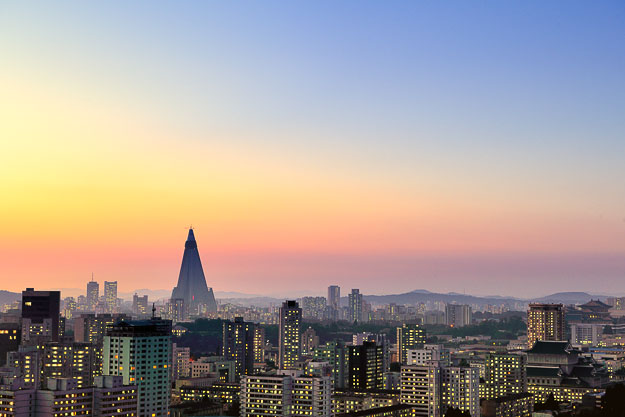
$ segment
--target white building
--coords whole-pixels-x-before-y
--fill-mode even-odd
[[[240,417],[256,416],[273,417],[293,417],[298,416],[321,417],[332,417],[332,398],[333,386],[331,376],[318,377],[295,375],[290,370],[288,375],[261,375],[243,376],[241,380],[240,403]]]

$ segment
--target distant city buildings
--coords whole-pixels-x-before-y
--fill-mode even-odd
[[[331,321],[335,321],[339,320],[340,316],[340,308],[341,310],[340,301],[340,287],[336,285],[332,285],[328,287],[327,305],[328,311],[328,319]]]
[[[348,298],[349,304],[349,320],[352,322],[359,322],[363,320],[363,299],[362,295],[358,289],[352,289],[351,293],[350,293]]]
[[[455,327],[461,327],[471,325],[472,321],[472,308],[468,305],[451,304],[447,304],[445,310],[446,321],[448,326]]]

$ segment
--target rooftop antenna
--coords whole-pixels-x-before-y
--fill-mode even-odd
[[[155,307],[155,303],[153,303],[152,312],[152,317],[154,320],[155,316],[156,309]]]
[[[91,280],[93,283],[94,279],[94,274],[92,271],[92,276]]]

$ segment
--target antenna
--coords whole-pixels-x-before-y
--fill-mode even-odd
[[[91,280],[93,283],[94,279],[94,274],[92,271],[92,275]]]

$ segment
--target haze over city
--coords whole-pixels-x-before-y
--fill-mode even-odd
[[[260,294],[324,292],[329,284],[360,288],[364,294],[390,294],[418,289],[535,297],[562,290],[625,293],[625,117],[625,48],[625,7],[621,2],[513,3],[395,3],[394,7],[375,2],[245,3],[54,3],[31,5],[15,2],[0,4],[0,179],[0,281],[2,289],[20,291],[25,288],[83,288],[93,272],[99,280],[118,281],[120,292],[146,288],[170,290],[176,282],[188,226],[194,226],[207,281],[214,290]]]

